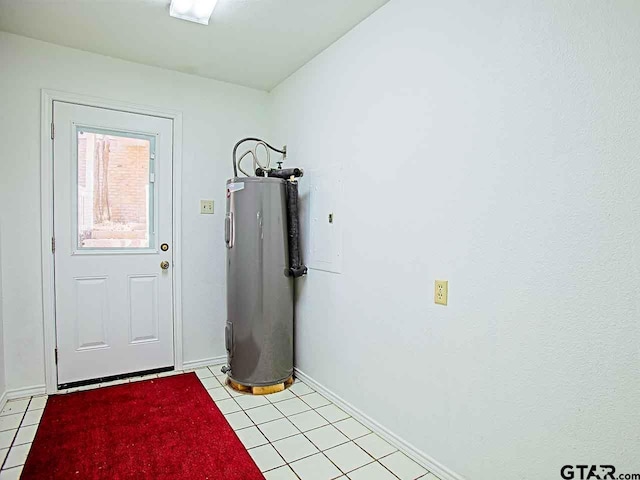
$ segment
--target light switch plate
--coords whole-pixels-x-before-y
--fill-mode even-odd
[[[200,213],[203,214],[213,214],[214,212],[214,201],[212,200],[201,200],[200,203]]]
[[[434,300],[436,304],[445,305],[446,307],[448,300],[448,281],[440,280],[435,280],[435,287]]]

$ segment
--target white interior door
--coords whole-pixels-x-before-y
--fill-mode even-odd
[[[54,146],[54,211],[57,362],[58,384],[65,386],[78,382],[173,366],[172,215],[172,120],[168,119],[55,101],[53,111],[55,133]]]

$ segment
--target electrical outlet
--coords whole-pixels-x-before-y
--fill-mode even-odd
[[[448,299],[448,281],[440,280],[435,280],[435,289],[434,300],[436,304],[447,305]]]
[[[214,212],[214,201],[212,200],[201,200],[200,203],[200,213],[203,214],[213,214]]]

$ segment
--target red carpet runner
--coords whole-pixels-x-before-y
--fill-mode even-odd
[[[22,480],[38,479],[85,480],[155,479],[188,480],[196,479],[229,480],[264,480],[263,476],[228,423],[194,373],[175,376],[50,397],[22,474]]]

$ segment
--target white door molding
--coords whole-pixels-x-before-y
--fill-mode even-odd
[[[55,359],[56,337],[55,307],[54,257],[52,252],[53,224],[53,142],[52,138],[53,102],[57,101],[159,117],[173,120],[173,150],[172,154],[173,172],[172,190],[173,198],[173,246],[172,250],[173,282],[174,365],[176,370],[183,369],[182,288],[181,248],[181,198],[182,184],[181,180],[182,166],[182,113],[177,111],[160,110],[150,107],[47,89],[42,89],[41,94],[41,222],[42,286],[45,382],[47,394],[58,392],[57,373]]]

